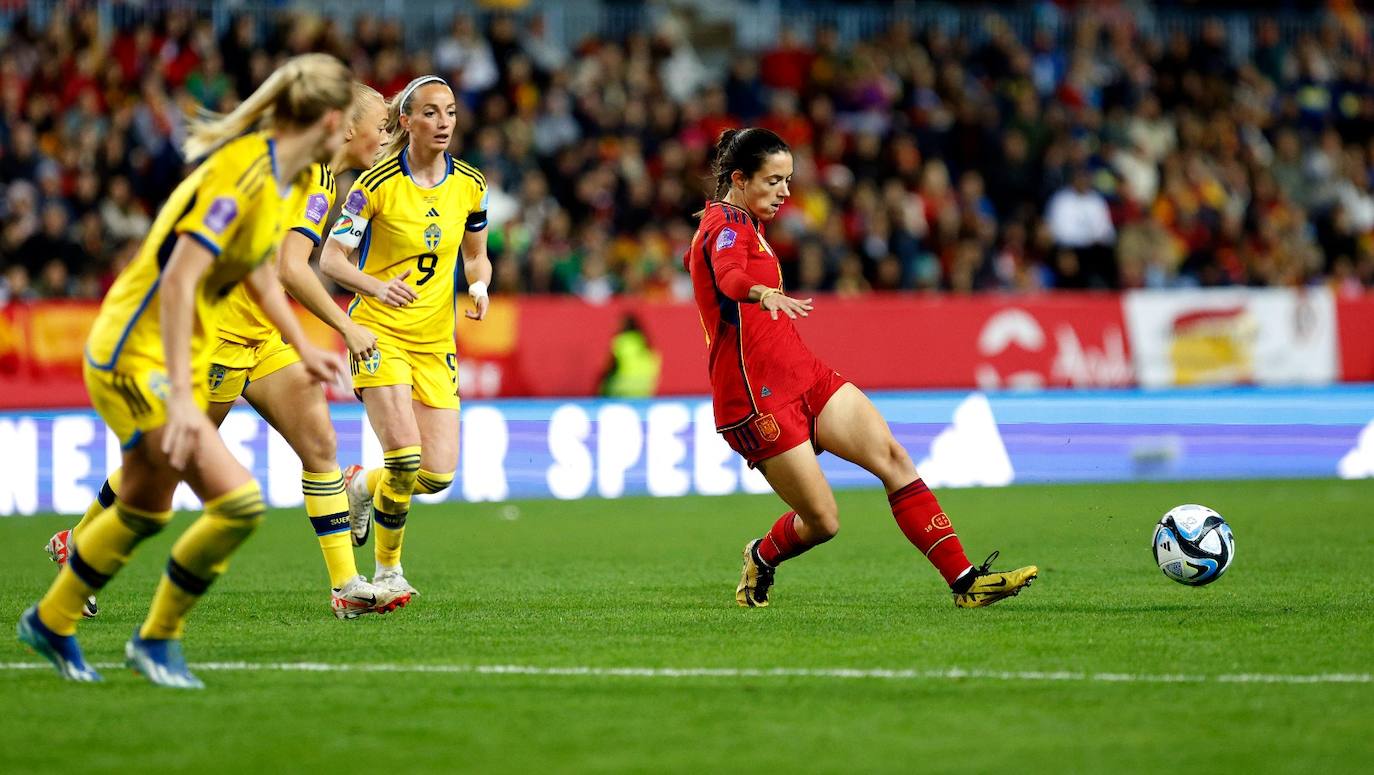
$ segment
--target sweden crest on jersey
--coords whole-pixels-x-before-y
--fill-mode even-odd
[[[440,242],[442,235],[441,229],[435,224],[431,223],[424,231],[424,240],[427,248],[431,251],[436,250]]]
[[[153,371],[148,378],[148,386],[151,392],[160,400],[165,402],[168,398],[170,391],[170,383],[163,371]]]
[[[380,365],[381,353],[374,349],[371,355],[362,362],[363,367],[371,374],[376,374]]]
[[[211,391],[218,390],[222,384],[227,374],[227,369],[223,365],[217,364],[212,364],[209,369],[208,376],[209,387]]]

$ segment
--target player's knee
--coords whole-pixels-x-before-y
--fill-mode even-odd
[[[818,525],[815,537],[817,543],[822,543],[830,540],[837,536],[840,528],[838,517],[822,522]]]
[[[880,466],[881,470],[877,472],[884,481],[908,481],[915,476],[915,466],[907,450],[893,436],[888,436],[880,456]]]
[[[301,460],[304,469],[310,471],[326,471],[336,465],[337,445],[333,432],[322,434],[311,434],[296,443],[296,451]]]
[[[821,543],[830,540],[838,534],[840,527],[838,507],[832,498],[828,503],[814,505],[805,516],[804,521],[809,529],[811,543]]]

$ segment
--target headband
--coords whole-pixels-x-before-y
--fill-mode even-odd
[[[440,83],[448,86],[447,82],[442,78],[436,75],[426,75],[415,79],[402,91],[397,104],[400,111],[405,112],[406,104],[414,92],[420,87],[429,83]]]

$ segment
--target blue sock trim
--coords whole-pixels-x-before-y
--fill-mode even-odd
[[[92,568],[80,555],[74,547],[68,557],[68,564],[76,576],[89,586],[97,590],[102,589],[110,580],[112,574],[104,574]]]
[[[374,508],[374,521],[379,525],[385,528],[393,530],[399,530],[404,528],[407,520],[408,512],[403,512],[398,515],[388,514]]]
[[[349,515],[347,511],[338,513],[320,516],[310,516],[309,519],[313,528],[318,536],[325,536],[348,531],[350,528]]]
[[[200,596],[205,594],[214,579],[204,579],[197,576],[173,559],[169,559],[166,571],[167,578],[189,594]]]

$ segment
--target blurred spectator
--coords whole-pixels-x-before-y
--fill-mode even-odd
[[[530,59],[538,70],[547,77],[562,70],[568,63],[569,54],[565,47],[549,33],[544,15],[535,15],[521,39],[521,44],[524,52]]]
[[[1091,187],[1091,179],[1087,169],[1080,167],[1073,172],[1071,185],[1056,192],[1050,200],[1046,213],[1046,220],[1055,244],[1057,285],[1067,288],[1088,287],[1113,287],[1115,283],[1112,248],[1117,238],[1106,199]]]
[[[434,62],[441,73],[471,102],[498,82],[499,75],[495,59],[489,43],[478,35],[475,24],[471,17],[461,14],[455,17],[449,36],[441,41],[435,49]],[[388,96],[394,92],[384,91]]]
[[[30,277],[36,277],[47,272],[46,268],[51,264],[61,265],[63,277],[72,272],[79,272],[85,267],[89,259],[81,248],[68,236],[69,218],[66,208],[59,202],[49,202],[42,210],[40,229],[23,242],[15,252],[14,261],[26,269]],[[52,295],[65,295],[65,280],[60,288],[51,288]]]

